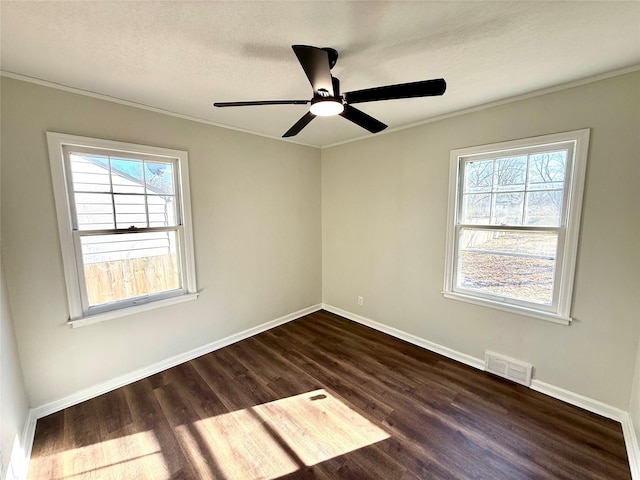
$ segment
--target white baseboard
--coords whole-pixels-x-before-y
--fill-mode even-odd
[[[530,388],[534,390],[586,410],[616,421],[621,422],[624,416],[627,412],[599,401],[535,379],[532,380]]]
[[[484,370],[484,360],[457,351],[387,325],[327,304],[318,304],[265,323],[162,361],[83,390],[50,403],[31,409],[24,426],[22,438],[23,452],[12,453],[12,458],[7,473],[6,480],[26,480],[37,419],[108,392],[216,350],[271,329],[288,322],[322,309],[429,350],[477,369]],[[633,480],[640,480],[640,448],[629,413],[594,399],[533,379],[531,385],[532,389],[589,411],[620,422],[622,427]],[[14,472],[14,476],[9,476],[9,472]]]
[[[535,379],[531,383],[531,388],[539,392],[594,413],[621,423],[625,444],[633,480],[640,480],[640,449],[630,414],[626,411],[617,408],[599,401],[561,388]]]
[[[541,393],[621,423],[633,480],[640,480],[640,449],[633,425],[629,413],[617,408],[599,401],[552,385],[533,378],[530,388]],[[478,369],[484,370],[484,361],[480,359],[432,342],[387,325],[327,304],[322,303],[323,309],[395,337]]]
[[[36,418],[31,409],[27,415],[23,428],[22,434],[19,438],[16,436],[12,450],[9,463],[3,480],[26,480],[27,476],[29,463],[35,432]]]
[[[625,414],[621,422],[628,456],[629,460],[632,477],[633,480],[640,480],[640,444],[634,428],[631,415],[626,411]]]
[[[322,309],[321,303],[300,310],[197,348],[134,371],[105,382],[98,384],[52,402],[31,409],[29,413],[23,429],[21,452],[17,452],[8,469],[6,480],[26,480],[33,442],[35,434],[36,423],[38,419],[134,382],[198,357],[258,334]],[[11,477],[9,472],[13,472]]]
[[[341,309],[327,304],[322,304],[323,309],[340,316],[382,332],[390,335],[444,356],[480,370],[484,370],[484,360],[465,354],[414,335],[367,318]]]
[[[219,349],[309,314],[321,309],[321,303],[300,310],[216,341],[177,355],[140,369],[128,373],[77,392],[73,394],[32,409],[36,419],[46,416],[116,389],[160,372]]]

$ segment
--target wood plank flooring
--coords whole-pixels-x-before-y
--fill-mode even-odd
[[[620,424],[466,366],[326,312],[320,311],[70,408],[38,420],[29,473],[29,479],[283,479],[351,479],[358,480],[475,479],[494,480],[541,479],[593,479],[614,480],[631,478]]]

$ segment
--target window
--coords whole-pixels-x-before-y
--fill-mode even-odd
[[[61,134],[48,132],[47,136],[70,314],[70,324],[78,326],[198,297],[196,290],[189,194],[187,152]]]
[[[570,308],[577,249],[581,206],[589,136],[589,129],[451,151],[449,216],[444,291],[444,296],[566,324],[571,321]]]

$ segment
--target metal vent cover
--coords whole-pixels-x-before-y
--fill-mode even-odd
[[[485,370],[489,372],[512,381],[526,386],[530,386],[533,366],[525,362],[492,352],[487,351],[485,354]]]

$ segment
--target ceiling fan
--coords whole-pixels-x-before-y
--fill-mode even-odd
[[[214,107],[229,107],[267,105],[310,104],[310,110],[293,125],[282,137],[288,137],[295,136],[317,116],[326,116],[339,115],[367,130],[372,133],[377,133],[387,128],[385,124],[352,106],[352,104],[376,101],[442,95],[446,89],[446,82],[443,78],[377,87],[349,92],[341,95],[339,80],[331,75],[330,71],[336,63],[338,58],[338,52],[332,48],[321,48],[303,45],[293,45],[292,47],[299,61],[313,88],[313,98],[309,100],[278,100],[227,102],[214,102]]]

